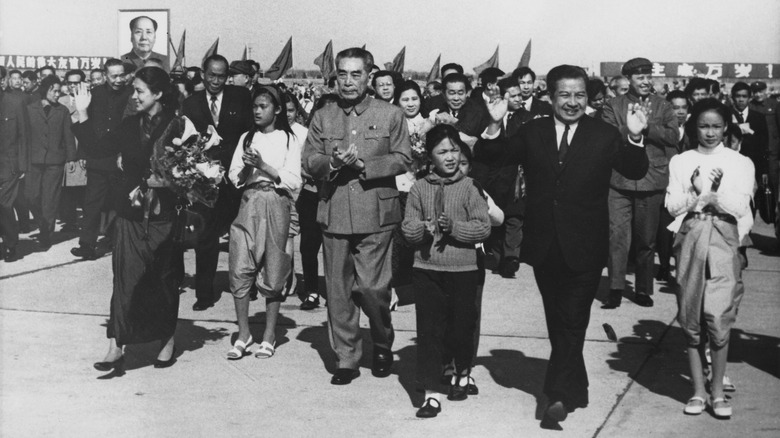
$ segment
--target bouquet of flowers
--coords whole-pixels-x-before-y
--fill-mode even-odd
[[[209,126],[207,132],[202,135],[198,133],[192,122],[186,116],[179,116],[172,121],[154,145],[154,149],[151,158],[151,170],[152,174],[148,181],[150,187],[159,186],[168,188],[182,198],[188,199],[190,203],[199,202],[209,207],[213,207],[218,195],[218,186],[224,176],[225,170],[217,160],[210,159],[205,152],[213,146],[218,144],[222,140],[213,126]]]

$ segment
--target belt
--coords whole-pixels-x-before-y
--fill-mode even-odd
[[[715,218],[722,220],[722,221],[736,225],[737,221],[735,217],[729,214],[712,212],[690,212],[686,215],[685,220],[693,218],[697,219],[704,220]]]
[[[252,189],[255,190],[259,190],[269,192],[276,192],[278,195],[290,197],[289,191],[283,189],[277,188],[274,183],[265,180],[261,180],[247,185],[246,188],[248,190]]]

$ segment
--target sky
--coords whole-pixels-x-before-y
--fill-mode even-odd
[[[335,50],[366,44],[379,64],[388,62],[406,45],[406,70],[428,71],[440,52],[443,62],[460,62],[468,70],[488,59],[499,44],[501,69],[510,70],[516,66],[529,39],[533,40],[531,66],[541,73],[563,62],[596,69],[601,61],[623,62],[638,55],[659,62],[733,62],[780,63],[780,1],[776,0],[478,0],[399,0],[389,1],[345,0],[313,1],[265,0],[64,0],[0,0],[0,54],[102,56],[117,56],[117,10],[122,9],[169,8],[172,40],[177,44],[183,30],[187,28],[187,64],[197,64],[216,37],[220,36],[220,52],[230,60],[240,57],[246,43],[252,48],[252,55],[265,69],[272,63],[289,37],[293,37],[294,68],[314,69],[313,60],[332,38]],[[31,32],[31,18],[45,23]]]

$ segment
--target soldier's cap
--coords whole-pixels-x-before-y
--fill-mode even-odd
[[[252,66],[248,61],[234,61],[230,63],[229,70],[229,75],[242,74],[248,75],[250,76],[254,74]]]
[[[765,82],[761,81],[756,81],[750,84],[750,89],[752,93],[759,92],[767,89],[767,85]]]
[[[633,74],[652,74],[653,65],[648,59],[644,58],[633,58],[624,64],[621,71],[622,75],[627,77]]]

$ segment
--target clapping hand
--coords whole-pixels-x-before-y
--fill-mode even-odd
[[[723,172],[721,168],[716,168],[711,171],[710,175],[711,185],[711,192],[717,192],[721,182],[723,176]]]
[[[693,187],[697,195],[699,195],[702,191],[703,187],[702,186],[702,181],[700,173],[700,167],[697,167],[692,174],[690,179]]]
[[[425,222],[424,221],[425,231],[430,235],[434,235],[435,233],[436,227],[436,223],[429,217],[428,216]]]
[[[443,124],[456,125],[459,120],[451,114],[447,112],[438,112],[435,117],[436,124]]]
[[[356,168],[360,168],[360,165],[358,163],[358,153],[357,148],[355,144],[351,144],[346,151],[343,151],[338,149],[334,149],[332,153],[332,164],[334,168],[338,168],[342,166],[347,166]]]
[[[263,161],[261,154],[253,149],[248,149],[244,151],[242,158],[245,165],[257,168],[261,168]]]
[[[628,105],[627,118],[626,123],[631,137],[640,137],[642,133],[648,126],[648,122],[652,111],[648,102],[644,104],[636,103],[631,103]]]
[[[449,218],[446,214],[442,212],[437,219],[438,226],[442,233],[448,233],[452,231],[453,222],[451,218]]]

